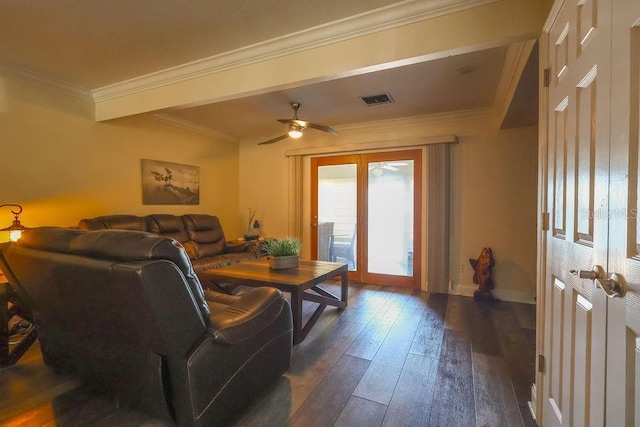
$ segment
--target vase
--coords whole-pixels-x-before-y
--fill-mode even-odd
[[[269,258],[269,265],[271,269],[278,269],[295,268],[299,266],[299,257],[297,254],[292,256],[277,256],[279,257],[271,256]]]
[[[245,232],[244,237],[246,241],[250,241],[258,239],[259,235],[254,229],[251,223],[249,223],[246,233]]]

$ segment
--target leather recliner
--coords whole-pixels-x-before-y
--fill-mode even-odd
[[[0,265],[26,308],[32,312],[45,363],[56,371],[69,374],[102,389],[111,397],[126,405],[184,426],[208,426],[221,424],[289,368],[292,344],[292,323],[290,306],[279,290],[267,287],[253,289],[239,296],[203,290],[184,249],[171,238],[138,231],[109,230],[91,231],[53,227],[41,227],[25,231],[18,242],[3,246],[0,252]]]

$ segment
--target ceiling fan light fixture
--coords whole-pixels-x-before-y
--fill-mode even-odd
[[[300,138],[303,134],[303,128],[295,123],[291,123],[289,127],[289,129],[288,136],[295,139]]]
[[[288,124],[288,132],[285,134],[260,143],[258,145],[272,144],[288,137],[296,139],[301,138],[305,129],[313,129],[328,133],[337,136],[339,135],[337,131],[324,124],[298,119],[298,110],[302,107],[300,103],[295,102],[290,104],[294,112],[294,115],[292,119],[278,119],[278,121],[284,124]]]

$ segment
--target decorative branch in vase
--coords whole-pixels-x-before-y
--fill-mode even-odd
[[[250,241],[258,239],[259,235],[254,227],[254,220],[257,210],[257,209],[258,208],[254,209],[249,208],[249,219],[248,223],[247,230],[244,236],[245,240]],[[256,220],[255,220],[256,223],[258,221]]]

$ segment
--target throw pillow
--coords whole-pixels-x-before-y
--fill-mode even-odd
[[[182,244],[187,254],[190,259],[197,259],[201,257],[201,252],[196,242],[189,241],[182,243]]]

